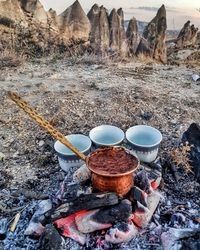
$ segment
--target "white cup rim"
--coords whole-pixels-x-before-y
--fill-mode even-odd
[[[124,139],[125,136],[123,130],[116,126],[103,124],[104,125],[102,125],[95,127],[91,130],[90,129],[89,136],[92,142],[98,145],[106,145],[104,146],[114,145],[112,146],[120,144]],[[93,134],[98,128],[109,128],[118,130],[119,134],[120,132],[121,139],[115,142],[111,143],[104,143],[94,139]]]
[[[90,150],[92,143],[89,137],[82,134],[72,134],[65,136],[66,139],[73,138],[71,137],[79,136],[79,138],[83,138],[85,141],[86,139],[89,145],[87,148],[80,152],[84,153],[88,151],[89,150]],[[54,148],[56,152],[62,155],[67,156],[72,156],[77,155],[73,152],[74,153],[67,153],[60,150],[58,150],[59,145],[64,145],[59,141],[57,140],[54,144]]]
[[[131,127],[127,130],[125,134],[126,136],[127,141],[139,147],[149,148],[150,147],[154,147],[160,144],[163,138],[163,137],[160,131],[157,129],[153,127],[146,125],[137,125],[132,127]],[[158,134],[160,138],[156,143],[152,144],[145,145],[141,144],[138,144],[134,142],[130,139],[130,134],[133,129],[140,128],[138,127],[150,129]]]

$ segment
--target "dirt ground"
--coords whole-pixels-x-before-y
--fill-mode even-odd
[[[45,132],[9,99],[5,92],[9,90],[16,91],[42,115],[66,135],[72,133],[83,133],[87,135],[91,128],[101,124],[110,124],[118,126],[124,130],[136,124],[147,124],[160,129],[163,134],[162,148],[166,147],[170,141],[177,140],[192,122],[200,122],[200,82],[193,82],[191,77],[192,73],[200,73],[200,68],[192,68],[185,66],[175,66],[151,64],[142,64],[138,62],[105,64],[104,65],[74,64],[67,60],[54,61],[47,59],[43,59],[33,63],[28,63],[16,69],[4,69],[0,71],[0,152],[5,155],[5,160],[0,163],[0,187],[8,189],[17,189],[23,187],[29,189],[33,188],[42,192],[49,191],[49,185],[56,177],[58,182],[63,179],[64,174],[60,169],[53,148],[54,140]]]

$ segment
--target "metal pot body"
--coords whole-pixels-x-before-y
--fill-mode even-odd
[[[122,176],[116,177],[112,177],[104,176],[94,173],[92,173],[92,183],[93,187],[103,192],[108,191],[115,192],[121,196],[123,196],[127,194],[130,190],[133,185],[133,175],[132,173]]]

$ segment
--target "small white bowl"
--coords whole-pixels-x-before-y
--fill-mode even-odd
[[[54,148],[57,153],[60,166],[65,172],[68,172],[70,167],[78,167],[82,165],[83,165],[84,161],[80,159],[77,155],[59,141],[56,141],[54,145]],[[92,143],[89,137],[81,134],[73,134],[66,136],[66,137],[70,143],[76,147],[76,148],[87,156],[90,152]]]
[[[152,127],[144,125],[139,125],[129,128],[126,132],[126,138],[133,151],[135,152],[140,160],[147,163],[153,162],[156,158],[158,154],[158,152],[159,146],[162,140],[162,135],[159,130],[156,129]]]
[[[95,147],[108,146],[112,146],[119,145],[124,139],[124,132],[119,128],[115,126],[109,125],[102,125],[92,129],[89,134],[89,136],[93,143]]]

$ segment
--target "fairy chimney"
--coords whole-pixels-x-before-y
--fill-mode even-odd
[[[140,42],[140,36],[138,32],[138,28],[136,19],[133,17],[129,22],[128,27],[126,33],[127,38],[128,42],[129,51],[131,55],[134,55],[135,54],[137,49]]]
[[[167,63],[167,56],[166,37],[167,24],[166,15],[166,10],[164,5],[162,5],[160,9],[158,11],[156,15],[149,24],[148,24],[143,33],[143,37],[148,41],[150,50],[150,54],[154,59],[163,63]]]
[[[88,41],[89,37],[90,29],[90,22],[88,18],[82,8],[78,0],[75,1],[75,2],[62,13],[58,16],[58,22],[61,33],[64,37],[67,40],[71,40]]]
[[[184,25],[179,34],[176,43],[176,47],[181,49],[188,46],[194,46],[196,44],[197,38],[198,28],[194,28],[196,27],[193,25],[191,25],[190,21],[187,21]]]
[[[91,45],[95,51],[99,51],[102,52],[106,51],[109,47],[109,26],[107,10],[102,6],[100,8],[96,3],[91,9],[87,15],[90,21],[91,27],[90,37],[90,41]]]
[[[128,48],[126,39],[126,35],[124,27],[124,17],[123,10],[120,8],[117,12],[116,9],[114,9],[112,10],[109,17],[110,35],[110,48],[111,50],[120,54],[123,56],[126,56],[128,51]]]

